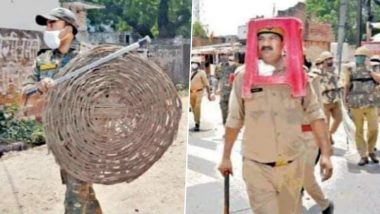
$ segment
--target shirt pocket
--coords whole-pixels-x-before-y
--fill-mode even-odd
[[[260,117],[264,115],[264,114],[268,108],[268,106],[266,96],[264,91],[260,91],[256,92],[253,92],[251,97],[249,98],[244,98],[244,102],[245,110],[246,114],[251,117],[255,120],[260,119]]]

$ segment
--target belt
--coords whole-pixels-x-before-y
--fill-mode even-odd
[[[293,162],[294,160],[285,161],[283,160],[279,160],[275,162],[272,162],[264,163],[255,161],[253,162],[258,162],[256,163],[267,165],[271,167],[278,167],[287,165]]]
[[[193,93],[198,92],[203,90],[203,87],[202,89],[190,90],[190,93]]]
[[[302,130],[302,132],[311,132],[312,130],[312,129],[311,125],[307,124],[308,125],[303,125],[301,126]]]

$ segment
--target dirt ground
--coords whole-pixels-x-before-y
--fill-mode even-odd
[[[105,214],[165,213],[178,214],[184,212],[185,181],[186,161],[186,151],[188,123],[188,97],[182,97],[183,107],[180,125],[180,129],[176,140],[160,160],[147,172],[136,180],[129,184],[125,183],[107,186],[94,184],[95,191],[99,201]],[[0,214],[47,214],[64,213],[63,202],[64,198],[65,186],[61,184],[59,169],[53,158],[52,154],[48,154],[46,145],[26,151],[8,153],[0,159]]]

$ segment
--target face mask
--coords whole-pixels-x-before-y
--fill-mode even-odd
[[[49,48],[53,49],[57,49],[60,45],[61,41],[59,37],[59,35],[61,31],[57,30],[58,31],[45,31],[43,37],[45,43]]]
[[[198,69],[198,64],[194,63],[192,63],[191,66],[192,69],[194,70]]]
[[[364,64],[366,57],[364,56],[355,56],[355,58],[356,64],[360,65]]]

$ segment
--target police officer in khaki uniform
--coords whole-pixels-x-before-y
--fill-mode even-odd
[[[304,188],[314,201],[319,205],[321,209],[323,214],[333,213],[334,207],[334,203],[327,199],[320,186],[316,180],[314,173],[315,165],[319,158],[318,158],[320,151],[313,135],[311,132],[304,132],[304,136],[306,144],[307,149],[306,150],[306,162],[305,173]],[[321,108],[323,108],[322,97],[320,90],[320,71],[317,67],[317,64],[322,62],[322,60],[318,59],[316,61],[316,67],[306,71],[309,79],[309,82],[314,90],[316,94]],[[308,123],[306,117],[304,123]]]
[[[377,89],[379,79],[377,74],[370,69],[370,65],[367,60],[368,60],[369,51],[364,47],[359,47],[355,52],[355,66],[347,68],[344,72],[344,84],[345,88],[344,93],[346,104],[351,110],[354,124],[356,128],[355,139],[357,148],[361,158],[358,164],[359,166],[363,166],[369,163],[368,157],[375,163],[379,163],[379,162],[374,151],[376,144],[378,132],[377,106],[380,104],[380,95]],[[364,121],[367,120],[368,125],[367,138],[367,142],[364,138]]]
[[[323,63],[323,62],[322,58],[320,58],[318,57],[315,61],[315,68],[317,69],[314,73],[320,74],[321,72],[322,67]]]
[[[321,60],[323,61],[322,65],[321,82],[321,87],[323,106],[327,124],[329,129],[330,137],[331,142],[333,143],[332,135],[336,132],[342,120],[341,100],[340,95],[342,87],[339,83],[339,78],[335,68],[333,65],[333,56],[330,52],[326,51],[320,55]],[[330,118],[334,120],[330,128]]]
[[[41,50],[36,60],[33,73],[29,76],[24,84],[24,93],[27,93],[29,89],[37,87],[39,92],[31,96],[42,96],[54,87],[55,81],[54,83],[55,76],[66,64],[78,54],[78,43],[75,39],[78,27],[75,15],[67,9],[63,8],[55,8],[45,15],[36,15],[36,23],[46,27],[43,38],[45,43],[50,49]],[[66,214],[101,214],[102,212],[91,183],[84,182],[73,177],[65,171],[61,169],[61,175],[63,183],[66,185],[66,191],[64,205]]]
[[[305,154],[306,149],[303,132],[312,131],[316,136],[316,140],[321,149],[321,165],[324,181],[332,176],[332,166],[330,158],[330,149],[323,112],[318,103],[317,97],[310,85],[306,85],[306,95],[302,98],[291,98],[290,88],[286,85],[255,85],[251,90],[252,98],[242,98],[242,88],[245,70],[245,66],[238,67],[239,71],[234,81],[230,99],[230,109],[226,124],[224,148],[222,160],[219,166],[219,170],[223,175],[232,174],[232,163],[230,158],[233,145],[242,127],[245,127],[242,145],[243,165],[243,177],[245,181],[251,206],[255,214],[298,214],[302,212],[301,199],[301,191],[304,181],[306,159]],[[257,35],[259,56],[263,64],[276,68],[271,71],[264,71],[259,65],[259,75],[276,75],[283,74],[286,70],[282,57],[283,47],[283,31],[280,27],[260,29]],[[304,116],[311,124],[302,124]]]
[[[198,57],[193,57],[191,60],[191,64],[190,97],[190,101],[191,109],[193,113],[194,116],[195,126],[193,130],[197,132],[200,131],[201,106],[202,96],[203,98],[203,92],[204,88],[206,88],[209,101],[213,100],[213,96],[212,96],[207,75],[205,71],[200,69],[201,61],[202,60]]]

